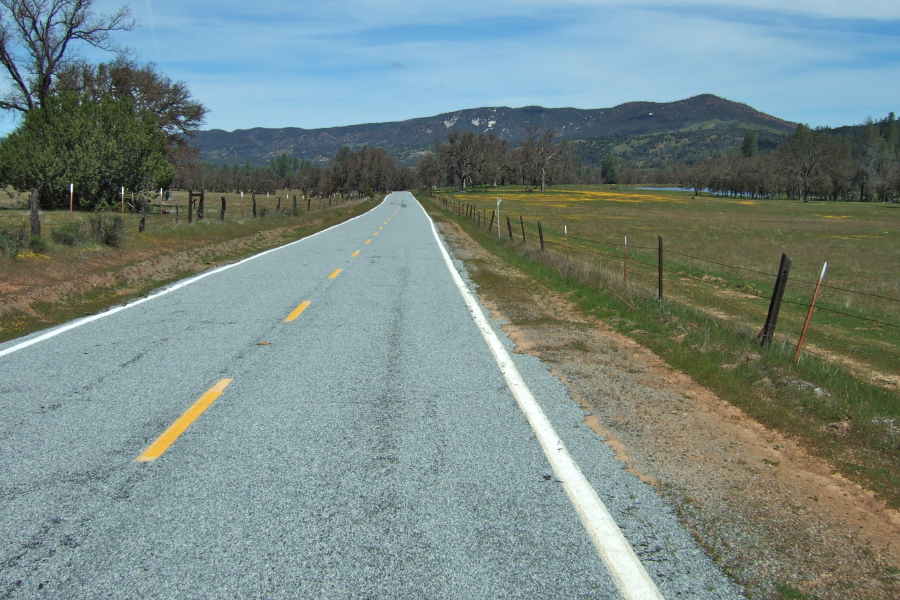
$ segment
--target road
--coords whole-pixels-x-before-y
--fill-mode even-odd
[[[558,380],[536,358],[516,354],[495,323],[458,288],[430,219],[410,193],[394,193],[372,211],[325,232],[181,283],[132,304],[57,329],[0,345],[0,598],[735,598],[740,592],[713,566],[653,490],[622,470]],[[539,415],[522,412],[530,396]],[[618,526],[591,520],[609,514]],[[533,428],[544,416],[550,433]],[[586,490],[572,490],[582,472]]]

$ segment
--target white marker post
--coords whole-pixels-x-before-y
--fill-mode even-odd
[[[497,215],[498,239],[502,238],[501,234],[500,221],[500,209],[501,199],[497,197]]]
[[[824,279],[826,274],[828,263],[825,262],[820,276],[814,289],[814,293],[808,311],[801,333],[797,346],[795,354],[792,361],[795,365],[799,359],[806,335],[815,307],[816,301]]]
[[[70,182],[70,223],[71,221],[73,216],[74,198],[74,184]]]

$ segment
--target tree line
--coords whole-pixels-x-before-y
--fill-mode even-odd
[[[300,190],[307,197],[329,197],[335,194],[373,193],[377,192],[384,193],[399,189],[411,189],[417,186],[414,170],[402,166],[384,149],[365,146],[355,150],[345,146],[326,164],[317,164],[281,153],[277,158],[271,158],[269,166],[261,167],[246,164],[222,165],[198,163],[174,180],[174,186],[184,189],[202,189],[218,192],[241,192],[272,193],[282,189]]]
[[[461,192],[473,185],[495,185],[518,184],[528,188],[545,190],[546,186],[561,183],[575,182],[582,167],[580,160],[566,141],[556,141],[557,133],[551,128],[542,129],[530,127],[523,142],[515,147],[511,147],[508,141],[498,138],[495,134],[449,131],[446,141],[437,140],[432,151],[425,154],[416,165],[416,174],[421,187],[457,187]]]
[[[807,201],[811,199],[884,202],[900,200],[900,125],[892,113],[879,122],[869,120],[864,126],[843,128],[836,130],[812,129],[802,124],[781,142],[772,153],[756,154],[751,131],[740,150],[691,165],[680,166],[678,173],[680,183],[699,194],[703,192],[757,198],[782,197]]]

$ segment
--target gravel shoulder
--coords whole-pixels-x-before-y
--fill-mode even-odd
[[[745,587],[751,598],[892,599],[900,597],[900,513],[886,507],[874,494],[843,477],[831,464],[806,452],[794,441],[763,426],[673,368],[638,343],[614,331],[608,324],[581,312],[566,297],[549,290],[480,247],[455,224],[444,222],[438,224],[445,238],[479,285],[480,298],[496,317],[510,322],[504,328],[517,345],[516,351],[540,357],[567,386],[573,399],[584,407],[586,423],[607,441],[628,469],[657,490],[675,508],[685,526],[729,576]]]

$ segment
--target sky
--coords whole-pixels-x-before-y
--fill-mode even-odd
[[[134,0],[128,3],[139,27],[116,36],[141,62],[152,62],[171,79],[186,82],[194,97],[210,109],[203,129],[316,128],[411,119],[483,106],[608,108],[629,101],[670,102],[709,92],[784,119],[820,127],[856,124],[900,111],[900,0],[437,0],[214,0]],[[96,12],[111,13],[124,3],[114,0],[95,0]],[[0,136],[16,125],[8,115],[0,119]],[[82,49],[85,58],[101,61],[114,57]]]

